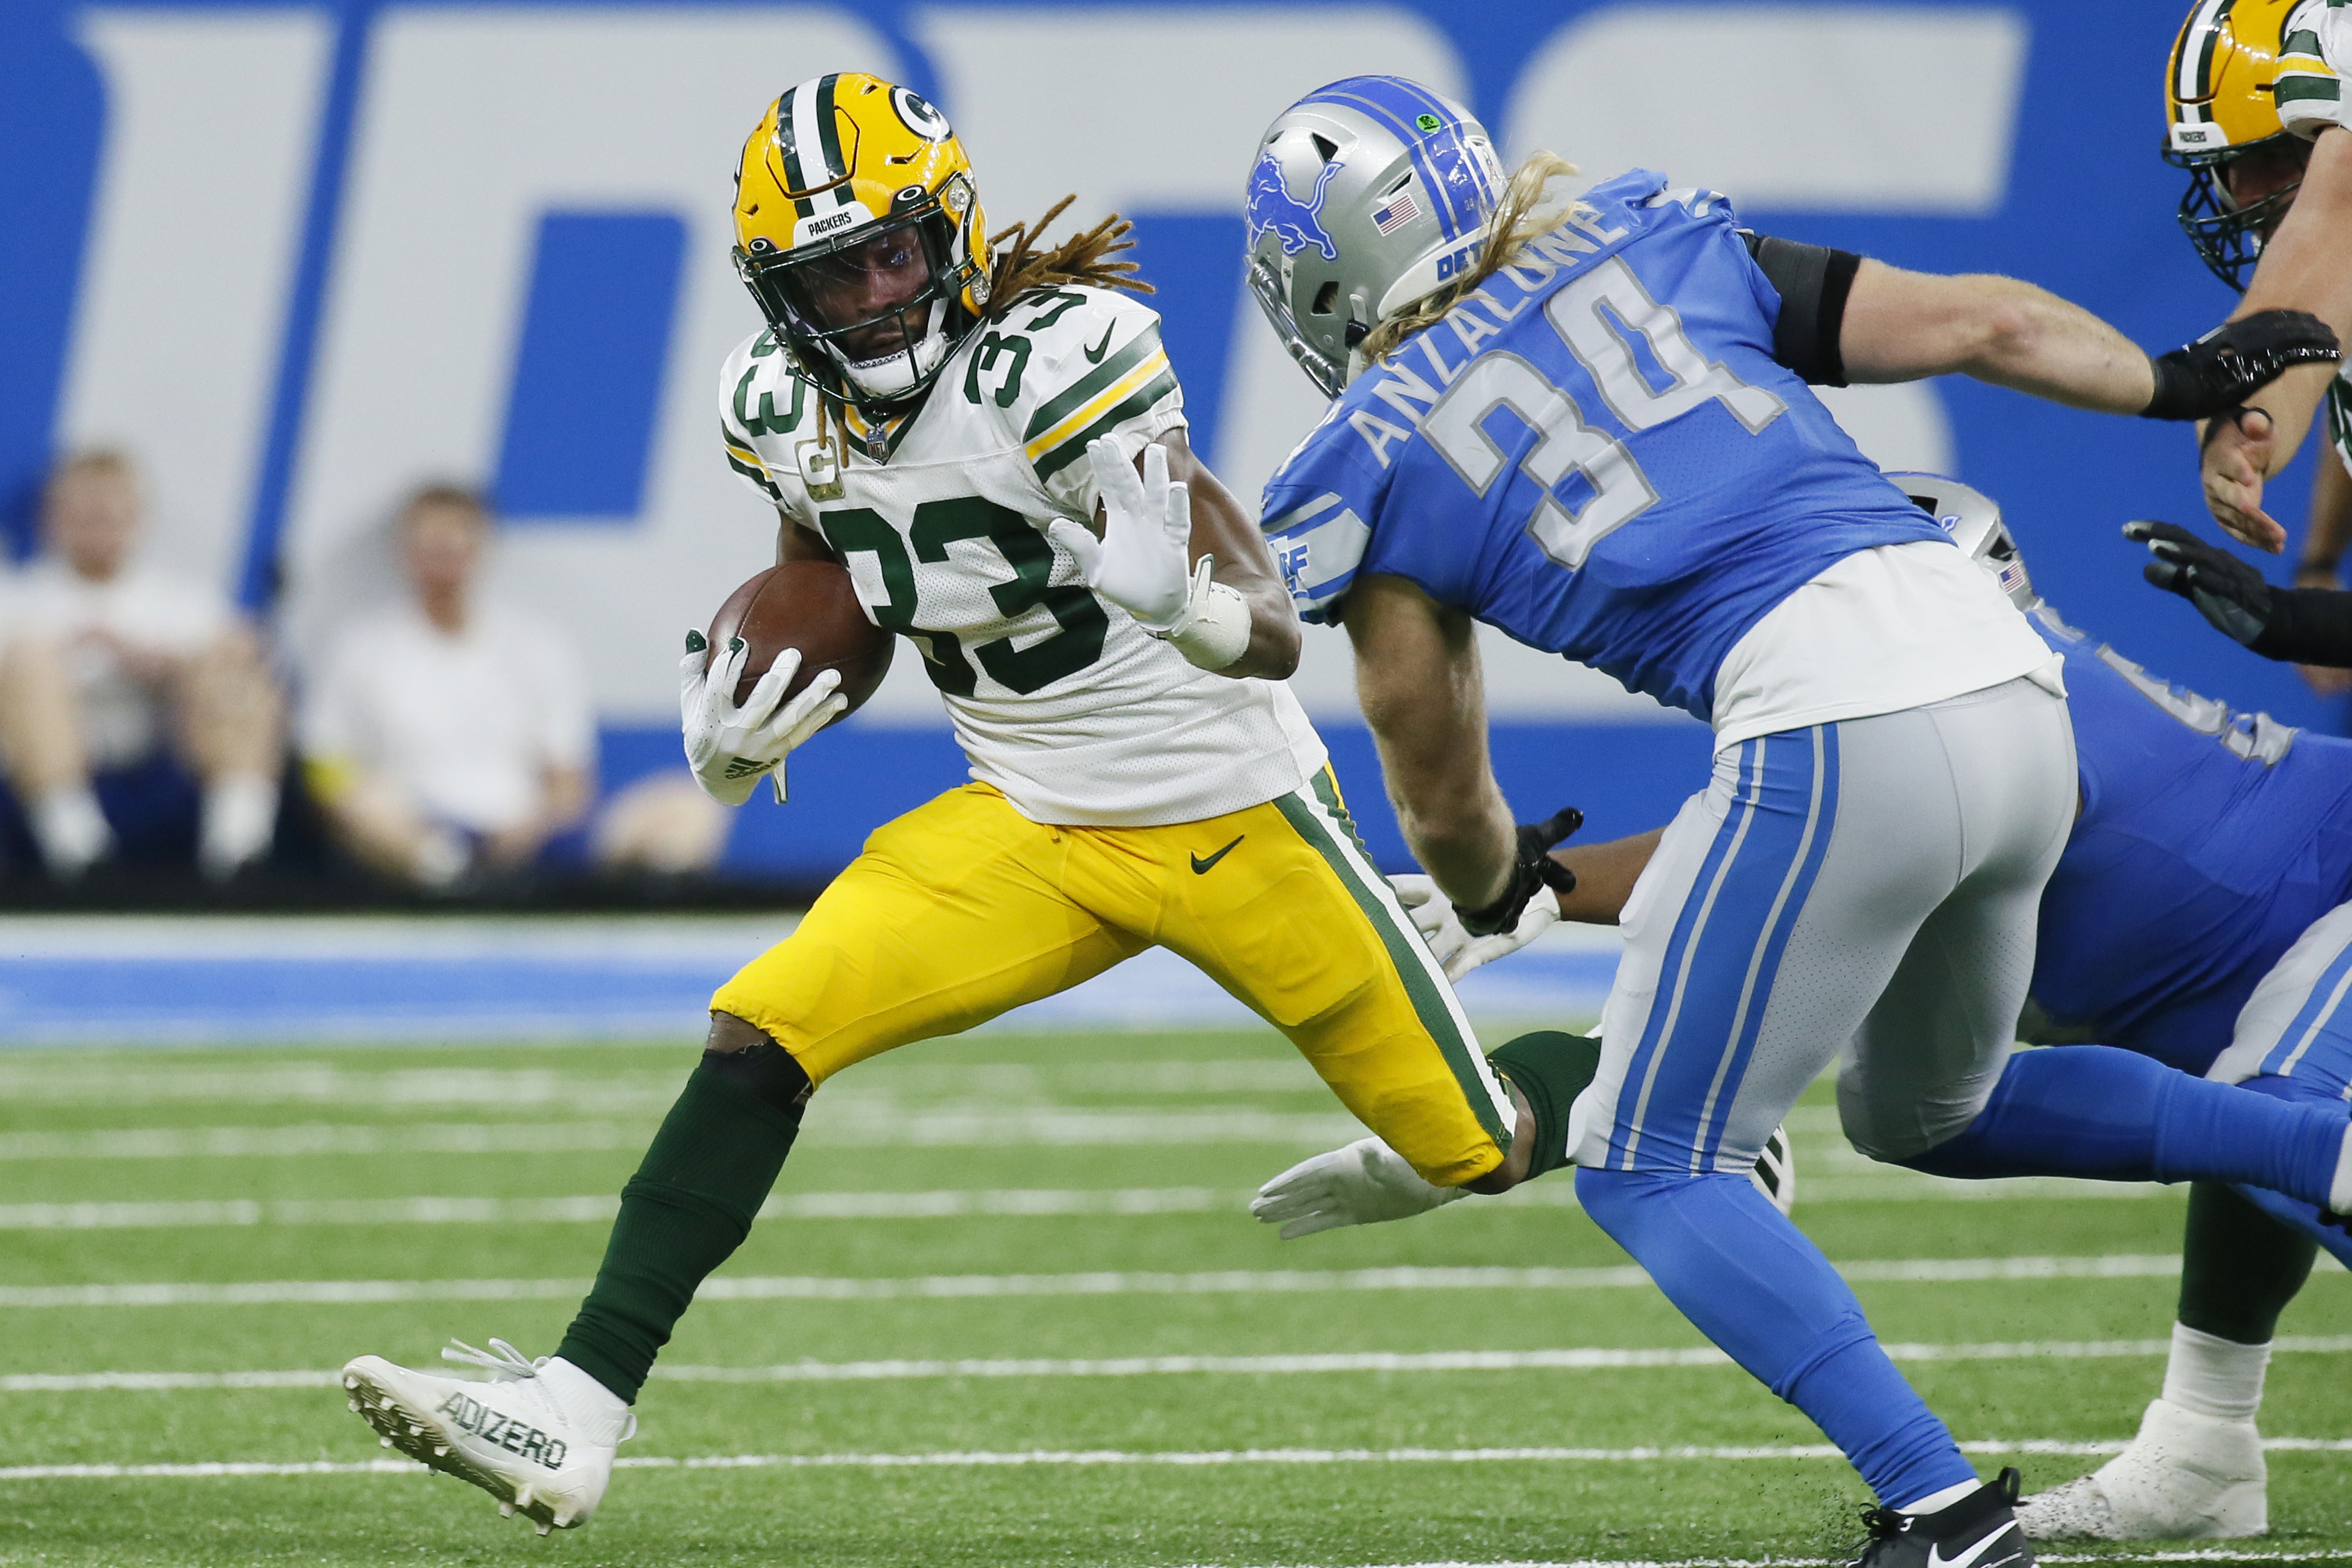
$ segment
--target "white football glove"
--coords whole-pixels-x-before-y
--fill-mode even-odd
[[[1444,1188],[1429,1184],[1376,1135],[1303,1161],[1264,1184],[1249,1207],[1260,1222],[1281,1225],[1280,1239],[1288,1240],[1332,1228],[1407,1218],[1471,1195],[1467,1187]],[[1750,1183],[1785,1216],[1792,1210],[1796,1191],[1795,1161],[1785,1128],[1775,1127],[1749,1176]]]
[[[1457,982],[1475,968],[1523,947],[1559,920],[1558,902],[1548,889],[1541,888],[1529,900],[1513,930],[1475,938],[1464,928],[1450,902],[1428,875],[1401,874],[1389,879],[1400,904],[1404,906],[1450,981]]]
[[[1316,1155],[1265,1182],[1251,1203],[1251,1212],[1260,1222],[1281,1225],[1280,1239],[1288,1240],[1336,1228],[1407,1218],[1469,1195],[1465,1187],[1442,1188],[1427,1182],[1377,1136],[1369,1136],[1339,1149]]]
[[[1146,447],[1140,478],[1112,441],[1098,439],[1087,446],[1106,511],[1104,532],[1099,541],[1084,524],[1058,518],[1047,526],[1048,536],[1073,557],[1089,588],[1132,616],[1150,634],[1166,641],[1193,665],[1212,672],[1224,670],[1242,657],[1249,646],[1253,622],[1248,601],[1239,591],[1213,580],[1214,557],[1205,554],[1188,569],[1192,523],[1188,486],[1169,481],[1167,447],[1156,442]]]
[[[687,759],[704,792],[725,805],[740,805],[749,799],[761,775],[773,773],[777,800],[784,800],[782,763],[787,755],[845,710],[847,699],[838,695],[839,671],[824,669],[788,703],[779,706],[782,694],[802,664],[801,651],[789,648],[782,651],[740,706],[731,700],[749,653],[746,643],[738,637],[704,669],[707,643],[701,632],[689,631],[680,665],[682,731]]]
[[[1192,530],[1188,486],[1169,482],[1166,447],[1155,442],[1144,449],[1144,473],[1140,477],[1113,441],[1097,439],[1087,445],[1105,510],[1104,532],[1099,541],[1083,523],[1059,518],[1048,525],[1048,536],[1074,557],[1088,587],[1151,631],[1167,632],[1186,609],[1190,588],[1189,547]]]

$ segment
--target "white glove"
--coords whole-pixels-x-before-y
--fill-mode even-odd
[[[1404,906],[1450,981],[1457,982],[1476,967],[1523,947],[1559,920],[1558,903],[1549,889],[1540,888],[1528,902],[1513,930],[1475,938],[1464,928],[1449,900],[1427,875],[1403,874],[1389,878],[1399,903]]]
[[[779,706],[782,694],[802,664],[800,650],[783,649],[740,707],[732,700],[749,650],[739,637],[704,670],[706,641],[700,632],[689,631],[680,665],[682,728],[687,759],[704,792],[725,805],[740,805],[748,800],[761,776],[774,771],[777,800],[783,800],[782,763],[788,754],[845,710],[847,700],[835,693],[841,680],[837,670],[822,670],[799,695]]]
[[[1189,548],[1192,530],[1188,486],[1169,482],[1166,447],[1156,442],[1146,447],[1141,477],[1110,440],[1090,441],[1088,450],[1105,508],[1104,533],[1099,540],[1082,523],[1059,518],[1048,525],[1048,536],[1074,557],[1088,587],[1152,631],[1167,632],[1184,612],[1190,595]]]
[[[1281,1225],[1280,1238],[1286,1241],[1330,1228],[1411,1218],[1469,1195],[1465,1187],[1440,1187],[1427,1182],[1377,1136],[1369,1136],[1339,1149],[1319,1155],[1289,1168],[1265,1184],[1251,1203],[1251,1213],[1262,1222]]]

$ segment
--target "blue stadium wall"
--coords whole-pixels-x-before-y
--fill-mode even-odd
[[[873,65],[933,97],[963,131],[1000,223],[1070,189],[1133,215],[1202,448],[1220,469],[1253,484],[1313,415],[1302,385],[1279,385],[1240,286],[1240,191],[1250,138],[1289,96],[1335,74],[1391,66],[1462,93],[1515,152],[1549,143],[1602,174],[1636,161],[1727,191],[1757,226],[1926,269],[2007,272],[2088,304],[2152,348],[2193,337],[2231,307],[2174,225],[2182,177],[2161,162],[2161,72],[2177,8],[2132,0],[2006,5],[1524,3],[1303,6],[1130,4],[436,5],[10,2],[0,14],[0,526],[16,554],[27,548],[37,478],[54,451],[92,438],[150,450],[181,558],[257,607],[275,607],[281,584],[322,581],[405,482],[446,474],[484,483],[499,499],[517,581],[549,595],[595,669],[608,785],[677,763],[664,698],[676,636],[766,557],[772,528],[706,443],[719,351],[758,322],[724,278],[723,218],[734,142],[772,93],[807,74]],[[2293,675],[2219,641],[2179,602],[2146,590],[2116,526],[2133,516],[2201,522],[2189,441],[2179,429],[2063,411],[1956,381],[1903,401],[1852,404],[1856,437],[1890,465],[1935,458],[2004,502],[2045,594],[2141,663],[2200,690],[2299,724],[2336,722]],[[1697,724],[1618,703],[1521,660],[1495,731],[1497,772],[1525,813],[1580,802],[1600,834],[1658,823],[1702,779],[1708,746]],[[734,867],[811,881],[841,865],[875,824],[963,777],[947,727],[904,702],[824,737],[793,761],[792,806],[747,808],[729,852]],[[1402,862],[1369,744],[1328,650],[1312,705],[1375,850]],[[2299,529],[2312,457],[2273,490],[2273,511]],[[234,112],[205,109],[246,73]],[[576,141],[576,168],[546,154]]]

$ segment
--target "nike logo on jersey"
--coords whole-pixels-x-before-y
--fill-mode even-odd
[[[1235,839],[1204,859],[1197,854],[1192,854],[1189,857],[1192,869],[1195,874],[1204,874],[1212,869],[1244,840],[1244,835],[1237,835]]]
[[[1948,1557],[1941,1552],[1941,1542],[1931,1544],[1927,1568],[2001,1568],[2021,1559],[2021,1534],[2013,1523],[1979,1540],[1958,1555]],[[2000,1557],[1988,1561],[1983,1560],[1987,1552],[2000,1547],[2011,1548]]]
[[[1112,327],[1107,329],[1103,339],[1095,345],[1083,349],[1086,359],[1091,363],[1099,363],[1107,352],[1116,328],[1115,322]]]
[[[555,1470],[562,1469],[568,1447],[562,1439],[551,1437],[542,1431],[492,1410],[462,1394],[451,1394],[435,1412],[450,1417],[452,1424],[482,1440]]]

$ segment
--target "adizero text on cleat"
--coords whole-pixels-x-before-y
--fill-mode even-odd
[[[1938,1511],[1908,1515],[1885,1507],[1864,1510],[1864,1520],[1871,1534],[1851,1563],[1851,1568],[2034,1568],[2036,1558],[2013,1514],[2019,1493],[2019,1471],[2007,1468],[1997,1478]]]
[[[368,1354],[347,1364],[342,1379],[353,1405],[387,1447],[489,1492],[503,1517],[521,1513],[543,1533],[584,1523],[595,1510],[609,1482],[616,1444],[635,1433],[635,1417],[578,1369],[562,1361],[528,1361],[502,1341],[493,1339],[488,1353],[459,1345],[443,1355],[491,1372],[488,1380],[462,1379],[415,1371]]]

